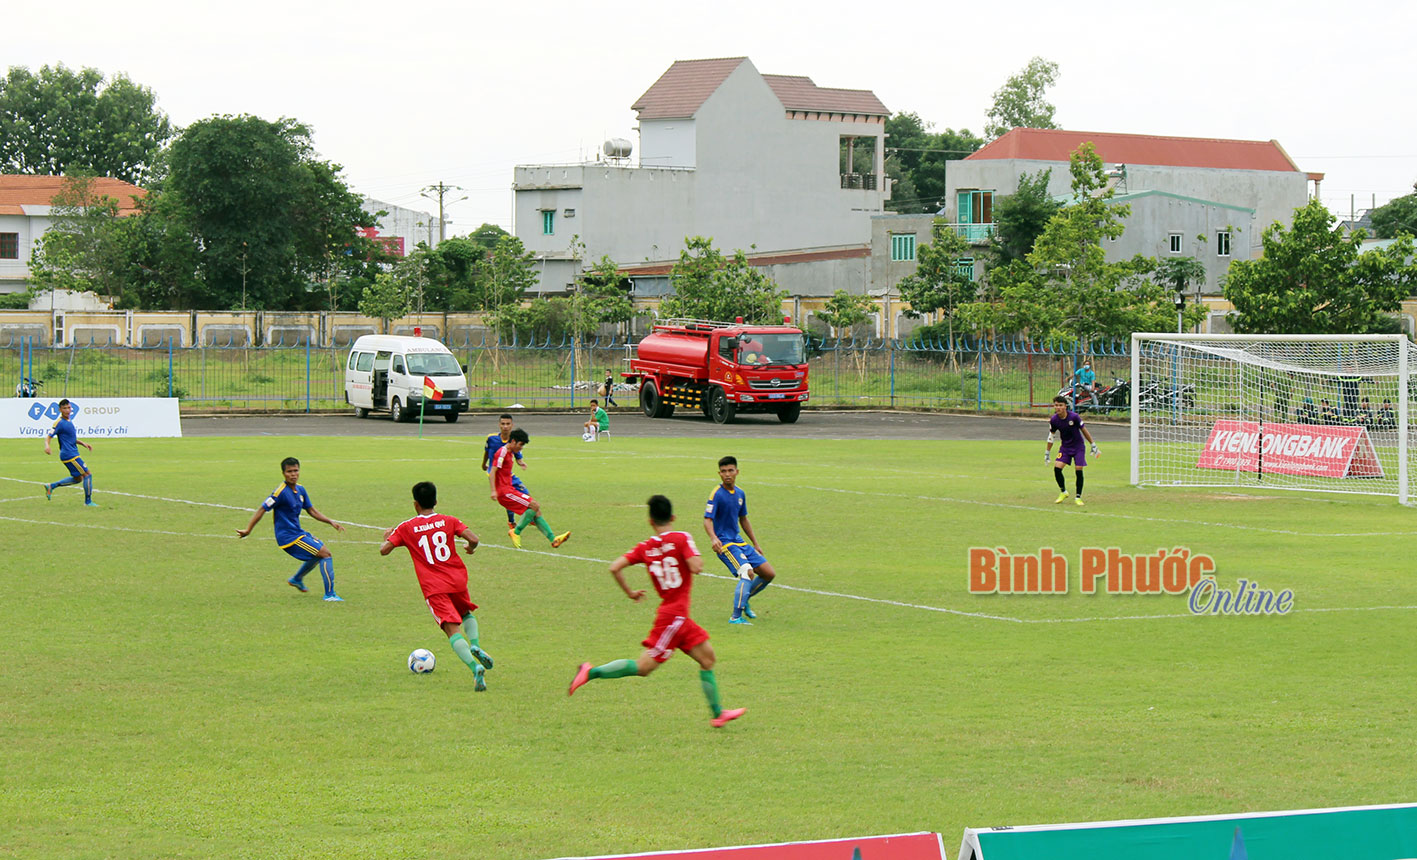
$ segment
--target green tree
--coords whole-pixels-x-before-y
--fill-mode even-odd
[[[387,321],[400,318],[408,314],[412,309],[412,301],[407,288],[394,274],[385,272],[376,275],[372,284],[365,288],[358,304],[358,312],[363,315]]]
[[[48,175],[84,172],[141,184],[152,178],[162,145],[175,133],[166,115],[157,110],[153,92],[120,74],[105,82],[104,74],[88,67],[76,72],[61,65],[42,67],[36,75],[23,67],[11,67],[0,83],[0,172]]]
[[[1414,193],[1393,199],[1383,206],[1377,208],[1370,214],[1376,238],[1387,239],[1395,238],[1400,235],[1417,236],[1417,183],[1414,183]]]
[[[818,320],[830,327],[834,336],[840,337],[843,332],[865,322],[876,307],[875,302],[869,295],[848,293],[845,289],[838,289],[825,303],[823,309],[813,314]]]
[[[499,238],[479,271],[478,284],[475,298],[476,306],[485,311],[494,329],[502,336],[508,336],[527,324],[527,320],[550,311],[540,307],[544,302],[533,302],[534,311],[523,308],[521,304],[527,291],[537,282],[537,274],[533,255],[525,250],[523,243],[514,236],[507,235]],[[493,358],[495,362],[499,354],[495,352]]]
[[[920,246],[917,251],[917,268],[913,273],[901,279],[897,286],[902,300],[910,304],[909,316],[916,317],[936,311],[943,311],[948,336],[953,339],[954,318],[957,308],[962,304],[974,301],[978,293],[978,284],[973,280],[972,263],[968,270],[961,266],[960,259],[972,255],[971,246],[948,224],[937,221],[933,226],[930,242]]]
[[[893,210],[904,213],[936,212],[945,205],[946,183],[949,161],[962,159],[982,146],[983,140],[965,129],[957,131],[948,128],[940,132],[930,131],[934,127],[912,112],[892,114],[885,123],[888,144],[885,166],[887,175],[892,183],[890,205]]]
[[[985,128],[985,136],[992,141],[1016,127],[1033,128],[1056,128],[1054,120],[1054,106],[1045,99],[1046,89],[1055,83],[1059,72],[1057,63],[1034,56],[1023,70],[1009,78],[993,95],[994,102],[987,115],[988,119]]]
[[[991,247],[994,252],[991,267],[1025,259],[1051,219],[1062,209],[1063,203],[1053,198],[1047,191],[1052,169],[1048,168],[1033,175],[1026,173],[1020,174],[1018,188],[1014,194],[993,199],[994,233],[991,240]]]
[[[1386,248],[1361,252],[1362,236],[1355,233],[1343,234],[1334,230],[1335,216],[1317,200],[1295,210],[1290,230],[1275,222],[1262,233],[1263,256],[1253,260],[1237,260],[1231,263],[1224,286],[1224,295],[1236,308],[1232,323],[1238,333],[1265,333],[1362,334],[1389,330],[1389,314],[1398,311],[1402,300],[1417,291],[1417,262],[1412,261],[1413,241],[1402,237]]]
[[[168,153],[169,175],[161,195],[167,199],[163,212],[200,247],[194,307],[225,308],[238,306],[244,280],[248,306],[259,308],[305,308],[320,300],[309,285],[334,277],[336,259],[348,255],[365,259],[378,253],[375,244],[358,236],[355,228],[372,226],[373,220],[339,176],[339,167],[315,159],[308,127],[288,118],[273,122],[247,115],[213,117],[191,125],[173,142]]]
[[[768,277],[750,265],[744,252],[740,249],[728,258],[715,248],[710,237],[689,237],[677,263],[671,268],[670,279],[674,292],[665,298],[661,309],[664,316],[728,321],[740,316],[748,323],[781,322],[783,300],[788,295]]]
[[[492,252],[500,239],[510,235],[507,231],[500,226],[488,223],[484,223],[466,237],[468,241],[486,253]]]
[[[581,337],[595,336],[603,325],[627,322],[635,315],[629,292],[631,287],[629,280],[620,274],[618,264],[608,256],[603,257],[579,275],[575,291],[570,300],[574,332]]]
[[[37,244],[31,260],[32,291],[54,290],[93,291],[106,296],[117,296],[123,292],[124,243],[118,225],[118,201],[96,194],[91,175],[77,173],[66,178],[51,203],[51,225]]]

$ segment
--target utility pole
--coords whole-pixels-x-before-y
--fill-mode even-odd
[[[430,200],[434,199],[433,192],[438,202],[438,217],[439,239],[440,244],[445,238],[445,196],[454,191],[465,191],[460,186],[448,185],[440,181],[436,184],[425,187],[419,194]],[[451,202],[458,202],[469,198],[464,196]]]

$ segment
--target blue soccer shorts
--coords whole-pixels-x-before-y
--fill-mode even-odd
[[[324,545],[319,539],[306,532],[302,532],[293,542],[280,546],[283,550],[296,559],[302,561],[309,561],[319,558],[319,553]]]
[[[76,456],[67,460],[63,461],[72,476],[76,478],[82,478],[87,470],[86,466],[81,458]]]
[[[743,542],[736,543],[724,543],[722,551],[717,555],[736,578],[741,565],[745,563],[754,568],[766,563],[766,559],[749,543]]]

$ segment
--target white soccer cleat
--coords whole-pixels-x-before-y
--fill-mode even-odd
[[[744,580],[750,580],[753,575],[753,569],[751,565],[745,562],[738,569],[738,577]]]

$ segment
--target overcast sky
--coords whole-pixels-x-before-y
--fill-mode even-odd
[[[485,221],[512,228],[512,165],[573,162],[592,156],[606,137],[634,138],[631,105],[674,60],[747,55],[762,73],[808,75],[820,86],[871,89],[891,111],[914,111],[933,125],[982,132],[993,91],[1037,54],[1060,64],[1060,80],[1049,92],[1059,126],[1066,129],[1279,141],[1304,171],[1324,172],[1323,202],[1346,215],[1353,194],[1359,209],[1411,192],[1417,177],[1417,113],[1412,104],[1417,3],[1388,0],[1345,6],[1328,2],[1057,3],[1028,0],[1000,3],[720,0],[716,3],[458,2],[329,2],[254,0],[226,5],[170,0],[74,0],[51,7],[22,2],[5,11],[3,66],[59,64],[124,74],[155,91],[161,108],[180,126],[218,113],[293,117],[311,126],[321,156],[341,165],[353,189],[393,204],[437,212],[419,189],[440,181],[464,188],[449,198],[450,235],[467,233]]]

